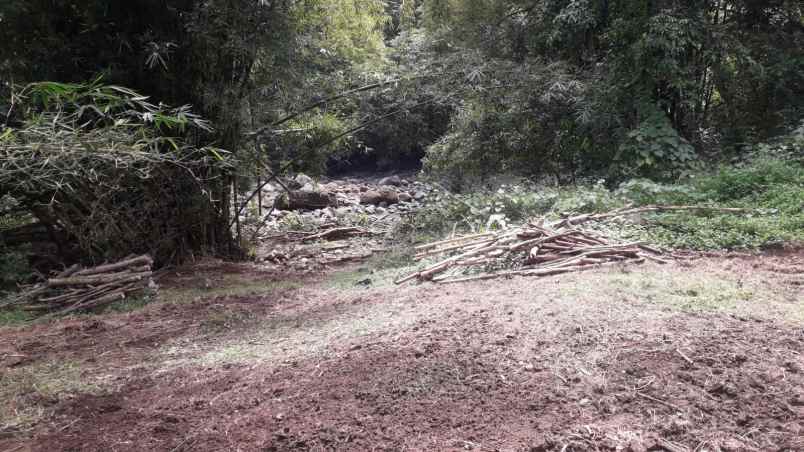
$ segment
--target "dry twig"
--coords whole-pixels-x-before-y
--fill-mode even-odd
[[[78,311],[84,311],[107,305],[153,287],[152,259],[147,254],[108,264],[82,269],[76,265],[37,285],[22,293],[8,304],[20,305],[26,311],[56,316]]]

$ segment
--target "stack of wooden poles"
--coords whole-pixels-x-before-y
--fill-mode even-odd
[[[661,257],[664,253],[660,250],[641,242],[620,243],[590,230],[584,230],[579,225],[593,221],[600,221],[620,216],[636,215],[648,212],[696,210],[713,210],[731,212],[745,212],[741,209],[688,206],[647,206],[638,208],[625,208],[601,214],[585,214],[550,222],[544,219],[534,220],[523,226],[494,232],[487,232],[448,239],[416,247],[415,260],[423,260],[445,255],[449,256],[395,281],[399,284],[412,280],[452,283],[519,275],[524,276],[544,276],[565,273],[621,263],[638,263],[649,260],[661,263],[670,262]]]
[[[152,279],[153,274],[152,269],[153,261],[148,255],[126,258],[121,261],[89,268],[85,268],[75,265],[37,285],[30,288],[5,304],[10,305],[20,305],[22,309],[43,315],[62,315],[78,311],[86,311],[101,307],[125,299],[130,296],[156,287]]]

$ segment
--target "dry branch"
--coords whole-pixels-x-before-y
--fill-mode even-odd
[[[64,315],[73,312],[90,310],[124,299],[129,295],[155,287],[152,280],[153,273],[151,269],[152,263],[150,256],[143,255],[108,264],[82,269],[78,266],[73,266],[25,292],[14,300],[13,304],[21,305],[24,310],[54,316]]]
[[[361,235],[369,235],[374,233],[358,227],[341,227],[339,228],[334,228],[326,230],[322,232],[309,235],[300,240],[304,242],[322,239],[327,240],[336,240]]]
[[[636,208],[619,209],[611,212],[598,214],[584,214],[564,219],[550,226],[554,228],[563,228],[569,226],[575,226],[592,221],[600,221],[615,217],[632,215],[649,212],[689,211],[706,211],[736,213],[741,213],[750,212],[751,209],[714,207],[702,206],[660,206],[653,205]]]
[[[662,251],[639,242],[619,243],[600,237],[596,233],[579,229],[573,225],[591,221],[599,221],[617,216],[652,211],[709,209],[687,206],[650,206],[636,209],[628,208],[601,214],[585,214],[561,220],[552,224],[544,219],[533,220],[524,226],[496,232],[488,232],[434,242],[416,247],[415,259],[419,260],[443,254],[447,257],[395,282],[399,284],[415,279],[422,281],[430,280],[440,283],[452,283],[515,276],[545,276],[577,271],[623,262],[643,262],[647,259],[661,263],[670,262],[661,258]],[[731,212],[736,209],[724,209]]]
[[[145,266],[149,267],[153,265],[153,262],[150,256],[144,255],[113,263],[90,268],[78,271],[74,273],[76,276],[87,275],[91,275],[111,272],[122,269],[128,268],[134,266]]]

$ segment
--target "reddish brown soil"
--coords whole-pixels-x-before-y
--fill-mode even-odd
[[[725,313],[693,314],[654,308],[656,316],[640,311],[649,308],[626,299],[599,303],[591,293],[584,303],[566,304],[557,288],[564,279],[486,281],[447,288],[428,286],[331,296],[324,290],[266,296],[205,300],[187,305],[151,305],[140,313],[75,320],[0,333],[0,343],[23,351],[33,360],[69,356],[110,374],[127,366],[120,389],[104,395],[82,395],[58,403],[51,419],[41,422],[31,436],[0,440],[0,450],[83,451],[280,451],[303,450],[392,451],[412,450],[555,451],[586,450],[804,450],[804,329],[801,324]],[[208,366],[191,364],[162,371],[130,372],[131,363],[148,358],[157,346],[178,337],[212,344],[221,337],[206,335],[200,326],[216,305],[267,317],[302,312],[326,316],[341,305],[379,306],[396,296],[418,314],[410,326],[329,345],[328,355]],[[802,275],[804,256],[797,252],[762,258],[747,256],[703,259],[680,264],[696,271],[719,270],[779,280],[778,290],[791,290],[791,302],[799,302],[796,282]],[[223,336],[233,339],[245,331],[230,331]],[[594,272],[572,278],[595,278]]]
[[[246,313],[250,316],[259,316],[290,297],[291,289],[278,289],[262,297],[201,297],[190,305],[156,303],[134,313],[86,316],[36,324],[26,328],[11,328],[6,331],[0,330],[0,368],[26,365],[53,359],[73,360],[90,365],[100,360],[100,366],[120,369],[142,362],[147,353],[159,347],[172,338],[184,336],[200,336],[210,332],[202,327],[212,313],[224,310],[230,313]],[[312,277],[263,271],[241,264],[217,263],[213,266],[206,263],[186,269],[167,273],[160,281],[160,285],[166,288],[198,288],[208,284],[214,285],[225,275],[279,282],[295,278],[312,280]]]

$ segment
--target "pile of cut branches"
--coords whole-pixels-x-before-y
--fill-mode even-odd
[[[8,305],[21,306],[24,310],[41,315],[50,315],[57,316],[75,312],[87,311],[108,305],[154,288],[152,268],[153,262],[150,256],[145,255],[126,259],[121,261],[89,268],[85,268],[75,265],[36,285],[6,303]]]
[[[705,210],[714,210],[728,212],[744,212],[744,209],[717,208],[689,206],[646,206],[638,208],[625,208],[602,214],[585,214],[550,222],[544,219],[534,220],[523,226],[494,232],[487,232],[440,241],[416,247],[415,259],[420,260],[446,254],[450,256],[396,281],[397,285],[412,280],[452,283],[512,276],[548,276],[625,262],[638,263],[648,260],[664,263],[669,262],[660,257],[664,252],[641,242],[620,243],[578,226],[584,223],[649,212]]]

